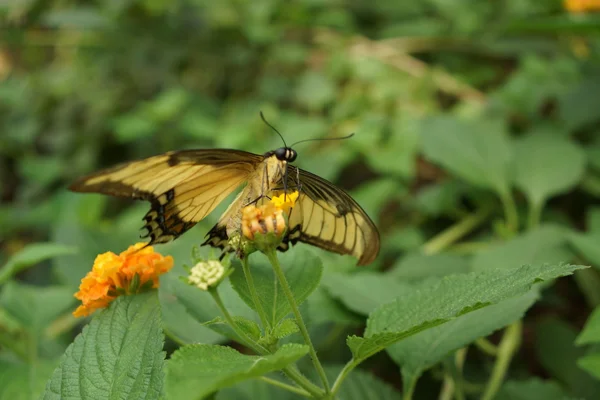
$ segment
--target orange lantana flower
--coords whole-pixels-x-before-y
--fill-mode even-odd
[[[73,313],[76,317],[91,315],[98,308],[104,308],[120,294],[134,294],[146,289],[159,287],[159,276],[169,271],[173,266],[173,260],[171,256],[164,257],[160,254],[155,252],[152,246],[144,247],[147,243],[137,243],[118,255],[108,252],[98,255],[95,260],[92,270],[83,278],[78,291],[74,296],[83,302]]]

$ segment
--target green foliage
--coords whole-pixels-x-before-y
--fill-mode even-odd
[[[440,164],[459,177],[476,186],[493,190],[503,197],[509,192],[510,179],[509,170],[512,154],[505,127],[501,122],[491,121],[477,121],[467,122],[448,117],[435,117],[425,121],[422,131],[423,149],[424,155],[432,161]]]
[[[599,16],[589,10],[574,14],[563,1],[508,0],[500,4],[467,0],[420,2],[387,1],[175,1],[158,0],[45,2],[0,0],[0,383],[0,398],[64,397],[79,389],[93,397],[162,397],[236,399],[291,399],[326,396],[320,387],[326,379],[339,399],[433,398],[462,399],[597,398],[600,391],[599,331],[600,283],[600,62]],[[282,146],[281,139],[258,118],[261,110],[289,144],[306,139],[339,137],[355,133],[351,140],[298,143],[296,165],[327,179],[348,191],[374,220],[381,234],[381,252],[374,264],[356,269],[356,260],[300,244],[279,256],[296,305],[291,304],[263,255],[252,255],[248,264],[258,301],[237,260],[233,274],[210,293],[182,283],[190,253],[234,198],[235,193],[178,240],[155,249],[174,257],[175,267],[161,278],[157,293],[116,300],[108,310],[96,313],[85,328],[70,314],[77,304],[73,294],[99,253],[123,251],[136,241],[148,205],[66,192],[67,185],[80,175],[123,162],[173,150],[203,148],[231,148],[260,153]],[[161,371],[168,365],[168,394]],[[594,268],[578,269],[570,264],[587,264]],[[367,357],[384,350],[390,356]]]
[[[586,398],[593,398],[596,394],[600,392],[600,381],[595,380],[582,369],[577,366],[578,359],[586,354],[586,350],[575,346],[576,332],[574,328],[561,320],[543,320],[540,325],[540,332],[544,332],[536,337],[535,349],[542,366],[547,370],[575,396]]]
[[[11,316],[14,320],[19,322],[23,328],[36,335],[61,314],[69,309],[73,304],[72,291],[67,287],[54,287],[50,286],[42,288],[15,282],[10,282],[3,287],[0,297],[0,304],[5,312]]]
[[[425,330],[437,327],[453,319],[511,298],[526,293],[534,283],[567,275],[583,267],[567,265],[543,265],[537,267],[525,266],[510,270],[497,270],[451,276],[441,280],[432,285],[428,282],[411,292],[377,308],[369,316],[364,338],[352,336],[347,339],[355,360],[359,362],[393,344]],[[411,304],[419,304],[418,308],[408,313]]]
[[[566,192],[574,187],[581,179],[585,171],[585,156],[581,148],[566,137],[564,133],[557,129],[548,128],[542,131],[532,132],[519,139],[515,145],[515,183],[527,197],[532,207],[541,207],[546,200],[561,193]],[[569,162],[560,162],[564,159]]]
[[[597,307],[590,316],[584,328],[575,341],[576,345],[593,344],[600,343],[600,307]],[[582,357],[577,361],[577,365],[589,373],[597,378],[600,378],[600,352],[597,351],[597,348],[591,348],[586,355]]]
[[[424,371],[439,363],[451,352],[469,344],[479,338],[487,336],[499,329],[522,318],[524,314],[533,304],[538,297],[537,291],[534,289],[522,295],[513,297],[490,306],[460,316],[442,325],[426,330],[389,347],[387,351],[392,358],[402,369],[402,375],[407,388],[413,387],[418,379]]]
[[[505,383],[498,394],[497,399],[502,400],[526,400],[534,398],[553,400],[562,400],[568,397],[564,391],[558,383],[551,381],[542,381],[544,380],[534,378],[524,381],[514,381],[512,380]]]
[[[477,253],[472,260],[472,266],[473,270],[489,270],[505,268],[513,268],[514,266],[526,264],[557,263],[562,261],[571,257],[571,253],[567,245],[566,231],[561,227],[549,225],[545,225],[512,239],[492,246]]]
[[[244,355],[229,347],[210,345],[198,344],[184,347],[176,352],[171,358],[167,365],[167,372],[166,383],[167,395],[171,398],[180,398],[201,399],[221,388],[249,379],[261,376],[272,371],[280,370],[308,353],[308,346],[293,344],[284,345],[273,354],[268,356],[252,356]]]
[[[4,283],[9,279],[21,271],[42,261],[56,257],[65,254],[73,253],[75,249],[68,247],[52,243],[34,243],[28,245],[9,259],[0,269],[0,284]]]
[[[16,364],[12,362],[0,361],[0,397],[18,400],[22,400],[39,399],[43,393],[48,378],[56,367],[57,362],[42,360],[35,363],[24,363]]]
[[[160,328],[160,310],[156,292],[132,296],[120,297],[105,311],[91,322],[67,349],[59,365],[48,382],[43,399],[57,399],[75,397],[83,398],[114,399],[123,397],[157,399],[162,398],[163,386],[163,362],[165,354],[162,350],[164,338]]]
[[[295,298],[300,305],[317,287],[320,281],[323,267],[320,259],[303,249],[297,249],[281,255],[281,262]],[[252,261],[251,271],[262,306],[268,316],[270,324],[274,326],[292,311],[290,306],[283,294],[282,289],[275,276],[269,263],[262,256],[260,260]],[[232,286],[247,305],[256,311],[242,268],[238,266],[230,277]]]

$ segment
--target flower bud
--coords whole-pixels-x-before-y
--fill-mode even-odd
[[[227,269],[219,260],[210,260],[206,261],[199,261],[190,271],[190,273],[187,279],[190,284],[197,287],[202,290],[207,290],[211,287],[216,287],[227,275]]]

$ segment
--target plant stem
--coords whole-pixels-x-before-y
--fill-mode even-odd
[[[480,224],[485,221],[491,212],[491,208],[483,208],[469,215],[460,221],[431,239],[421,247],[424,254],[434,254],[438,253],[472,231]]]
[[[263,376],[257,379],[259,379],[260,380],[271,385],[278,387],[305,397],[312,398],[311,394],[308,392],[299,388],[292,386],[280,381],[264,376]]]
[[[455,371],[455,375],[453,376],[455,388],[455,396],[456,400],[465,400],[463,369],[466,357],[467,351],[467,347],[457,350],[455,357],[455,363],[456,367]]]
[[[262,304],[258,295],[249,266],[247,257],[241,258],[241,262],[246,281],[256,310],[258,314],[264,329],[270,328],[271,325],[262,306]]]
[[[449,373],[445,373],[442,385],[442,388],[438,397],[438,400],[451,400],[454,396],[455,383]]]
[[[325,372],[318,358],[313,344],[297,304],[290,287],[284,274],[274,249],[266,253],[266,254],[271,264],[291,308],[301,333],[306,343],[309,347],[309,353],[315,368],[324,386],[326,395],[330,394],[330,386]]]
[[[462,371],[466,355],[467,348],[463,348],[458,350],[457,350],[453,357],[444,361],[445,371],[442,389],[438,398],[438,400],[452,400],[453,398],[457,400],[465,400],[463,385],[463,380]]]
[[[208,290],[214,300],[226,321],[246,346],[250,348],[260,355],[271,354],[267,349],[262,346],[251,339],[244,331],[240,330],[229,312],[225,307],[219,294],[216,287]],[[298,372],[289,366],[283,369],[284,374],[311,395],[316,398],[321,398],[323,394],[322,390]]]
[[[506,224],[506,227],[511,234],[517,233],[518,227],[518,215],[515,201],[508,188],[506,191],[500,194],[500,197],[504,211]]]
[[[354,359],[351,359],[343,368],[340,372],[333,385],[331,391],[333,397],[335,397],[347,375],[354,369],[356,365]]]
[[[488,355],[493,357],[497,356],[498,352],[498,347],[485,338],[478,338],[474,343],[481,351]]]
[[[407,389],[403,389],[404,394],[403,395],[403,400],[412,400],[413,395],[416,388],[416,385],[418,378],[414,378],[409,381]]]
[[[529,206],[528,219],[528,230],[534,229],[539,225],[543,208],[543,201],[542,203],[535,201],[531,201]]]
[[[520,344],[522,329],[522,322],[519,320],[506,328],[504,335],[498,347],[498,356],[493,368],[492,374],[488,382],[484,393],[481,398],[483,400],[492,400],[501,386],[513,356]]]
[[[207,291],[210,293],[222,314],[225,319],[229,325],[233,330],[239,338],[242,343],[253,350],[259,354],[267,354],[270,352],[268,350],[250,338],[245,332],[240,329],[233,319],[231,315],[224,305],[220,296],[216,288],[211,288]]]

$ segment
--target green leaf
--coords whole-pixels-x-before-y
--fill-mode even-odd
[[[291,319],[284,319],[280,321],[273,331],[274,337],[281,339],[293,334],[299,331],[299,328],[295,320]]]
[[[31,333],[38,336],[46,327],[60,315],[72,307],[75,301],[72,290],[67,287],[61,287],[55,286],[43,287],[30,285],[14,282],[9,282],[3,288],[0,298],[0,306],[17,321],[18,321]]]
[[[591,144],[586,145],[585,152],[587,159],[587,163],[590,168],[595,172],[600,171],[600,143],[596,142]]]
[[[575,343],[578,345],[582,345],[592,343],[600,343],[600,307],[596,307],[595,309],[589,317],[583,329],[576,339]]]
[[[420,253],[409,253],[398,261],[392,268],[390,275],[399,280],[403,281],[417,281],[434,277],[442,277],[447,275],[465,273],[470,271],[470,264],[468,258],[460,255],[448,253],[443,253],[428,255]]]
[[[71,254],[75,252],[75,248],[54,243],[35,243],[27,245],[17,253],[10,258],[5,265],[0,268],[0,285],[19,272],[27,268],[35,265],[45,260],[62,255]]]
[[[375,179],[367,183],[362,184],[352,191],[352,197],[358,202],[368,215],[377,215],[380,210],[393,199],[397,199],[402,193],[406,193],[407,189],[400,183],[398,179]],[[377,197],[372,194],[377,192]]]
[[[25,364],[19,363],[12,363],[4,360],[0,360],[0,398],[4,399],[19,400],[25,400],[38,399],[43,392],[46,383],[58,363],[57,361],[39,360]]]
[[[258,341],[261,337],[261,330],[256,322],[243,317],[233,316],[232,318],[235,324],[247,335],[255,341]],[[202,324],[207,327],[219,324],[227,326],[228,324],[226,320],[223,317],[219,316]]]
[[[323,285],[332,296],[338,299],[347,307],[351,310],[360,314],[367,315],[378,306],[393,300],[395,298],[412,291],[412,286],[392,279],[386,274],[370,272],[351,274],[329,273],[323,281]]]
[[[478,252],[472,260],[472,268],[475,270],[506,268],[513,268],[527,264],[554,263],[563,262],[572,258],[572,255],[567,246],[567,230],[559,226],[549,225],[545,225],[502,243],[480,252]]]
[[[568,191],[576,185],[582,178],[585,171],[586,155],[580,147],[566,137],[551,130],[534,132],[520,138],[515,144],[514,160],[515,170],[515,183],[525,194],[532,205],[539,208],[551,197]]]
[[[192,302],[184,302],[180,299],[186,298],[187,291],[184,295],[179,289],[194,289],[185,284],[178,279],[178,272],[184,273],[183,267],[177,266],[169,273],[160,277],[159,298],[163,320],[163,327],[170,337],[174,338],[180,343],[186,344],[197,343],[217,343],[223,340],[222,335],[207,327],[202,323],[210,319],[210,315],[206,315],[205,319],[201,321],[191,315],[186,306],[186,304],[191,307],[201,307],[204,305],[197,305]],[[212,317],[219,314],[216,307],[209,312],[213,312]],[[212,304],[212,299],[207,296],[204,300]]]
[[[443,360],[449,353],[467,345],[480,337],[484,337],[505,326],[521,318],[537,299],[538,295],[536,290],[531,290],[525,294],[511,298],[490,306],[461,316],[444,324],[419,333],[389,347],[386,351],[396,363],[402,367],[402,374],[405,387],[414,387],[414,382],[420,377],[423,372]]]
[[[201,399],[220,389],[248,379],[259,377],[273,371],[279,371],[308,353],[308,345],[288,344],[283,346],[273,354],[264,356],[256,356],[244,355],[229,347],[214,345],[197,344],[182,347],[175,352],[167,364],[166,388],[168,397],[174,399]]]
[[[176,309],[182,315],[186,315],[185,320],[181,321],[170,319],[171,323],[168,328],[178,333],[178,337],[185,338],[185,343],[194,343],[200,341],[204,343],[211,341],[216,342],[222,339],[206,330],[211,330],[236,341],[240,339],[235,334],[228,326],[221,324],[203,325],[207,322],[222,314],[209,293],[182,282],[178,277],[187,275],[187,271],[181,266],[175,266],[171,272],[161,277],[161,284],[159,288],[161,303],[170,309]],[[219,292],[226,308],[235,316],[240,316],[250,319],[256,318],[255,314],[240,298],[232,288],[228,280],[224,280],[219,286]],[[196,332],[189,332],[184,329],[187,325],[201,328]]]
[[[423,152],[428,159],[440,165],[459,177],[472,184],[479,187],[492,190],[501,195],[507,194],[509,190],[509,169],[511,157],[510,143],[504,127],[501,123],[489,121],[474,121],[468,122],[450,117],[434,117],[424,121],[422,128],[422,135]]]
[[[94,399],[114,399],[131,398],[158,399],[162,397],[163,387],[163,366],[165,354],[162,350],[164,339],[162,332],[160,310],[156,290],[148,293],[131,296],[121,296],[114,301],[108,309],[100,312],[67,349],[58,367],[47,385],[43,399],[85,398]]]
[[[599,235],[600,233],[600,207],[589,207],[586,214],[586,225],[588,232],[592,234]]]
[[[316,325],[323,323],[334,322],[343,325],[354,325],[361,324],[363,320],[350,311],[339,302],[332,297],[327,291],[323,285],[320,285],[307,300],[306,305],[308,310],[307,314],[309,322]]]
[[[600,379],[600,353],[594,353],[583,356],[577,360],[577,365],[598,379]]]
[[[585,260],[590,262],[595,268],[600,269],[600,238],[596,235],[573,233],[569,235],[569,240],[575,249]]]
[[[306,249],[296,248],[294,250],[278,255],[281,264],[296,301],[300,304],[318,287],[323,268],[320,259]],[[249,261],[251,273],[262,305],[273,326],[292,311],[281,287],[277,281],[271,265],[266,258],[261,255],[260,257],[251,257]],[[233,287],[248,306],[254,309],[254,304],[241,266],[237,266],[230,278]]]
[[[520,268],[477,272],[461,275],[448,276],[434,283],[426,282],[410,293],[380,307],[371,313],[368,320],[364,338],[352,336],[347,341],[356,363],[361,361],[397,342],[425,330],[433,328],[460,316],[522,294],[528,291],[534,283],[567,275],[585,266],[563,265],[540,265],[538,266],[524,266]]]
[[[260,380],[254,379],[238,383],[230,387],[224,388],[218,391],[216,395],[216,400],[289,400],[299,400],[298,396],[288,391],[266,383]]]
[[[586,79],[578,85],[573,85],[570,91],[564,94],[558,98],[560,116],[570,130],[576,130],[586,125],[597,121],[600,117],[597,112],[600,107],[600,77],[593,73],[589,78]]]
[[[396,400],[400,398],[400,394],[391,386],[377,377],[366,371],[358,369],[354,369],[346,378],[343,382],[338,393],[337,398],[347,400]],[[325,370],[331,382],[334,382],[342,367],[325,366]]]
[[[578,332],[566,323],[562,321],[554,319],[549,319],[543,321],[537,325],[535,331],[537,332],[535,344],[535,350],[539,361],[543,367],[548,373],[566,386],[574,397],[579,397],[589,399],[596,398],[598,393],[600,393],[600,381],[594,379],[584,371],[577,366],[577,360],[581,357],[586,355],[586,350],[578,347],[574,343]]]
[[[234,316],[233,319],[236,325],[243,331],[251,338],[256,341],[260,339],[261,335],[261,330],[258,324],[252,320],[238,316]]]
[[[542,380],[538,378],[532,378],[522,381],[508,380],[502,387],[494,399],[497,400],[529,400],[533,399],[556,400],[565,400],[569,398],[567,394],[558,383],[548,380]]]
[[[461,199],[461,196],[466,189],[466,185],[454,180],[447,179],[437,184],[427,186],[419,190],[413,200],[418,210],[430,216],[435,217],[455,211]]]

